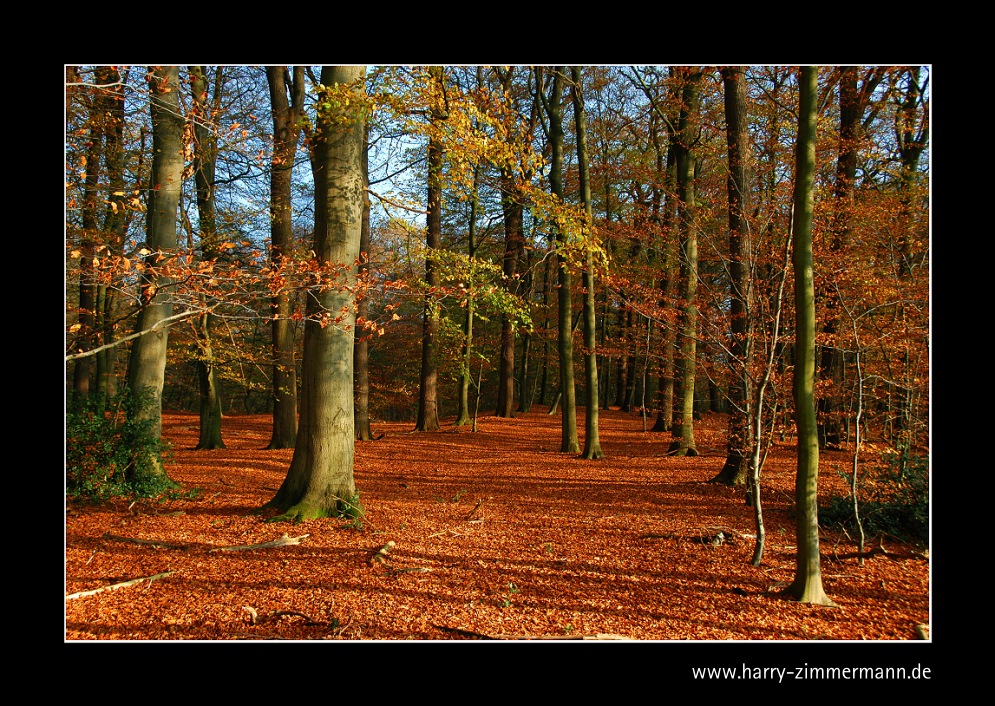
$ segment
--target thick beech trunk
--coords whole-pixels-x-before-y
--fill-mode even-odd
[[[178,66],[152,68],[149,74],[153,139],[153,159],[146,220],[147,225],[146,246],[151,252],[145,260],[150,267],[160,266],[177,244],[177,215],[184,166],[183,147],[184,122],[179,102],[180,86]],[[135,413],[139,420],[151,420],[157,437],[161,434],[162,395],[167,354],[168,326],[157,326],[173,313],[173,304],[169,291],[171,282],[165,277],[153,274],[144,278],[141,284],[142,308],[137,318],[136,332],[151,331],[134,339],[130,354],[128,374],[129,387],[133,394],[148,396],[148,402]]]
[[[314,162],[315,202],[314,253],[320,264],[344,269],[345,286],[309,292],[304,340],[300,429],[287,476],[270,505],[283,513],[275,519],[296,521],[340,514],[355,500],[354,465],[355,440],[353,374],[356,262],[359,258],[365,194],[362,162],[365,156],[365,127],[361,107],[365,97],[365,66],[327,66],[322,68]],[[316,319],[324,312],[332,313],[339,321],[322,326]],[[352,95],[347,103],[339,94],[346,85]]]

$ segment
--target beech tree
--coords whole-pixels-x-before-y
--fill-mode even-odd
[[[153,157],[146,220],[146,261],[152,269],[166,260],[177,246],[177,212],[181,193],[184,164],[184,120],[179,101],[180,89],[179,68],[175,66],[156,66],[149,71],[148,78],[153,139],[152,144]],[[131,393],[148,397],[148,403],[138,408],[135,418],[152,421],[157,437],[161,432],[162,397],[169,330],[164,323],[171,316],[173,309],[170,279],[160,273],[143,277],[141,292],[142,307],[137,318],[136,333],[142,333],[132,343],[128,371],[128,382]]]
[[[812,238],[815,184],[817,121],[817,67],[806,66],[799,71],[799,97],[794,196],[794,214],[792,236],[795,283],[795,364],[793,384],[798,445],[796,484],[797,544],[795,579],[786,592],[801,602],[827,605],[832,604],[823,589],[820,564],[818,511],[818,489],[819,451],[815,391],[815,334],[816,328]]]
[[[353,329],[355,322],[355,295],[364,203],[365,113],[366,109],[365,66],[327,66],[322,68],[318,97],[314,152],[315,212],[313,252],[319,264],[340,267],[342,280],[336,285],[308,291],[302,370],[302,392],[300,426],[291,464],[283,484],[268,505],[282,512],[274,519],[295,521],[340,514],[355,506],[354,460]]]
[[[675,383],[680,393],[675,395],[675,421],[672,432],[675,439],[670,447],[678,456],[697,456],[693,434],[694,394],[697,346],[697,316],[698,242],[696,218],[695,175],[695,159],[694,148],[698,135],[702,71],[696,67],[675,67],[674,73],[681,77],[682,85],[680,117],[675,137],[680,245],[680,304],[676,346],[677,346]]]

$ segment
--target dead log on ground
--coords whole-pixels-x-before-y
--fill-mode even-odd
[[[307,538],[309,534],[302,535],[298,537],[291,537],[285,532],[282,536],[275,540],[256,544],[219,547],[211,549],[210,552],[223,551],[240,551],[262,549],[275,548],[300,544],[303,539]]]
[[[157,574],[151,576],[138,578],[94,589],[67,595],[65,600],[72,600],[110,590],[116,590],[120,588],[135,585],[147,581],[151,582],[154,580],[167,577],[176,572],[168,571]]]

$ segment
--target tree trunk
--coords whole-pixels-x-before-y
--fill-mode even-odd
[[[194,146],[194,173],[200,235],[199,241],[203,260],[210,261],[219,257],[216,209],[215,174],[218,151],[216,129],[212,129],[220,104],[222,83],[220,66],[217,70],[212,106],[208,104],[208,89],[207,76],[203,66],[191,66],[192,115]],[[217,374],[217,367],[211,335],[212,314],[204,312],[195,323],[197,346],[197,364],[200,395],[199,440],[196,449],[226,449],[221,433],[222,406]]]
[[[315,202],[314,253],[320,265],[344,268],[346,286],[309,291],[304,340],[300,429],[291,464],[283,484],[268,505],[282,511],[275,520],[297,521],[340,514],[355,505],[354,460],[355,441],[353,375],[356,263],[360,253],[365,190],[362,164],[365,154],[365,121],[362,108],[365,98],[365,66],[327,66],[322,68],[314,163]],[[336,316],[336,323],[318,322],[324,312]],[[342,99],[347,90],[349,101]]]
[[[292,175],[301,128],[300,121],[304,98],[304,67],[294,67],[292,75],[287,66],[269,66],[267,70],[272,112],[274,141],[271,168],[270,216],[271,220],[271,259],[275,268],[279,270],[284,258],[293,246],[292,201]],[[294,330],[291,319],[293,305],[289,292],[280,292],[273,297],[271,304],[273,427],[268,449],[294,448],[298,431],[297,382]]]
[[[666,190],[662,221],[663,241],[663,275],[660,282],[661,307],[673,309],[676,305],[678,274],[678,240],[675,226],[677,201],[675,197],[677,166],[675,145],[672,135],[667,152],[665,178]],[[673,425],[675,374],[675,353],[676,331],[674,325],[664,324],[661,333],[661,366],[657,396],[658,402],[658,415],[652,431],[657,432],[671,432]]]
[[[151,252],[145,259],[150,268],[160,264],[177,245],[177,213],[184,169],[183,146],[184,119],[181,113],[179,95],[181,90],[178,66],[154,67],[149,74],[153,139],[153,158],[146,221],[147,225],[146,246]],[[173,313],[173,303],[169,292],[171,281],[165,277],[154,273],[144,277],[141,283],[141,298],[143,305],[137,318],[136,332],[151,331],[134,339],[129,359],[128,380],[131,393],[149,398],[135,413],[136,420],[151,420],[156,437],[161,436],[162,395],[167,354],[168,326],[152,329]],[[161,467],[161,461],[152,459],[154,465]]]
[[[750,234],[749,223],[752,183],[750,176],[751,154],[747,117],[746,73],[744,67],[723,67],[722,72],[725,94],[725,108],[729,172],[727,182],[729,214],[730,326],[731,335],[730,350],[732,373],[729,394],[729,415],[726,463],[713,481],[732,486],[745,485],[748,477],[749,465],[748,395],[752,348],[749,344],[750,323],[747,317],[747,304],[750,290],[749,255]],[[744,241],[748,247],[744,253]]]
[[[573,363],[571,275],[568,262],[563,252],[566,245],[566,234],[560,229],[556,229],[558,278],[558,315],[559,393],[561,408],[561,452],[581,452],[577,430],[575,389]],[[562,90],[563,76],[563,67],[553,67],[552,72],[551,92],[547,106],[551,147],[550,191],[562,201],[563,195],[562,173],[563,163]]]
[[[500,180],[501,188],[501,198],[505,232],[505,249],[503,261],[503,272],[507,291],[513,296],[518,296],[519,284],[517,277],[518,263],[524,247],[524,239],[522,233],[523,207],[513,173],[503,169]],[[515,362],[515,323],[511,314],[501,313],[501,338],[498,395],[497,407],[495,416],[509,418],[514,416]]]
[[[418,410],[415,431],[434,431],[440,428],[438,410],[438,334],[440,323],[439,305],[435,298],[435,291],[439,284],[438,267],[432,258],[432,251],[441,248],[442,187],[441,178],[444,154],[441,139],[434,136],[428,142],[427,231],[426,284],[428,289],[424,303],[421,374],[420,378]],[[430,67],[429,75],[440,95],[442,90],[443,72],[442,67]],[[446,119],[439,104],[432,107],[432,121]]]
[[[358,321],[367,319],[369,311],[368,296],[363,296],[357,303],[357,324],[354,336],[354,375],[355,397],[354,408],[356,440],[365,441],[373,441],[369,410],[370,385],[369,372],[369,334]],[[371,234],[368,166],[369,144],[369,130],[366,124],[364,131],[364,146],[362,164],[364,190],[363,195],[363,209],[360,245],[360,259],[358,271],[361,278],[365,276],[369,267],[368,262],[371,243]]]
[[[461,362],[459,385],[459,395],[457,415],[454,426],[464,426],[475,421],[475,415],[470,412],[469,392],[472,381],[471,364],[472,360],[473,340],[474,298],[468,296],[465,309],[466,313],[463,328],[464,339],[461,354]],[[476,239],[477,215],[479,208],[479,186],[481,174],[481,167],[479,163],[474,165],[473,178],[468,228],[468,257],[472,261],[475,256],[477,245]],[[475,68],[478,89],[483,87],[483,68],[479,66]],[[475,399],[479,405],[479,388]]]
[[[596,343],[596,307],[593,244],[587,242],[583,275],[584,292],[583,297],[585,377],[585,442],[582,457],[586,459],[599,459],[604,457],[599,438],[599,397]],[[574,65],[571,70],[572,81],[571,94],[575,118],[580,194],[586,217],[585,237],[594,240],[593,216],[586,136],[586,124],[580,67]]]
[[[108,104],[108,124],[105,133],[105,155],[108,177],[109,194],[105,222],[105,240],[112,254],[122,255],[127,225],[126,217],[124,128],[125,124],[125,107],[124,88],[121,73],[113,67],[108,67],[103,74],[98,71],[98,79],[101,83],[114,85],[109,89]],[[110,344],[115,340],[116,324],[120,299],[118,287],[102,284],[98,286],[97,309],[97,328],[102,331],[102,344]],[[97,391],[105,400],[113,399],[118,393],[117,365],[118,359],[118,346],[111,346],[97,353],[95,362]]]
[[[85,172],[81,220],[82,236],[79,243],[81,255],[80,268],[78,322],[80,326],[78,338],[79,350],[88,350],[96,347],[95,330],[97,315],[97,284],[93,266],[98,244],[101,244],[98,210],[102,198],[99,189],[101,170],[104,154],[104,143],[107,124],[108,103],[99,88],[89,99],[88,121],[89,125],[88,146],[85,158]],[[90,394],[95,362],[91,356],[76,359],[73,370],[73,405],[82,404]],[[101,74],[97,73],[97,80],[101,83]]]
[[[801,67],[799,80],[800,94],[794,196],[794,218],[792,236],[795,283],[796,332],[794,380],[793,385],[798,446],[796,483],[797,543],[796,577],[786,592],[801,602],[828,605],[832,603],[824,592],[821,578],[817,495],[819,454],[815,397],[815,313],[812,238],[815,171],[818,67]]]
[[[695,164],[694,143],[697,138],[700,107],[701,70],[694,68],[684,68],[680,70],[683,78],[682,100],[676,145],[681,256],[680,267],[680,302],[675,373],[680,389],[680,420],[673,430],[675,439],[670,448],[678,456],[697,456],[693,431],[695,374],[696,370],[697,312],[696,304],[698,263],[695,188]]]
[[[885,75],[885,69],[875,66],[866,76],[862,87],[858,86],[858,68],[854,66],[839,67],[839,121],[838,153],[834,189],[834,209],[829,241],[829,250],[834,255],[840,254],[848,243],[855,203],[855,183],[864,112],[873,92]],[[825,310],[819,371],[821,394],[818,400],[818,432],[820,448],[837,448],[844,442],[843,429],[844,405],[843,401],[844,353],[839,343],[839,303],[837,293],[826,286],[820,298]]]

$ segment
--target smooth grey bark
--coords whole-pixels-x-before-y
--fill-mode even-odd
[[[147,229],[145,246],[151,252],[146,258],[146,265],[153,268],[164,263],[177,244],[177,212],[181,193],[184,164],[183,149],[184,118],[181,111],[179,97],[181,89],[178,66],[160,66],[152,68],[148,77],[153,138],[152,145],[153,154],[146,219]],[[162,395],[168,343],[168,326],[152,328],[173,314],[171,280],[152,271],[144,276],[141,283],[142,307],[138,315],[135,332],[151,331],[134,339],[129,358],[128,381],[131,392],[138,395],[148,395],[148,403],[136,411],[136,419],[151,421],[156,436],[161,436]]]
[[[679,212],[680,260],[680,304],[676,344],[675,381],[679,393],[675,395],[675,416],[680,415],[672,431],[675,440],[669,449],[679,456],[697,456],[693,432],[697,337],[697,309],[696,304],[698,268],[694,148],[698,135],[698,126],[700,119],[700,85],[703,77],[700,68],[681,67],[675,72],[682,80],[682,98],[679,122],[676,138],[677,184]]]
[[[797,434],[796,511],[796,576],[785,592],[801,602],[828,605],[832,603],[823,590],[819,547],[818,490],[819,453],[815,392],[815,340],[816,326],[812,238],[817,127],[817,67],[806,66],[799,70],[799,103],[794,196],[794,216],[792,232],[793,264],[795,279],[795,362],[793,388]]]
[[[354,463],[355,439],[353,379],[356,262],[359,257],[365,194],[362,163],[365,155],[365,66],[326,66],[322,68],[318,102],[314,151],[315,213],[313,252],[319,264],[340,270],[345,286],[309,291],[304,339],[300,428],[288,474],[274,498],[267,505],[282,512],[273,521],[297,521],[346,513],[355,500]],[[323,327],[319,318],[326,313],[334,320]],[[340,98],[343,91],[350,93],[348,104]]]

